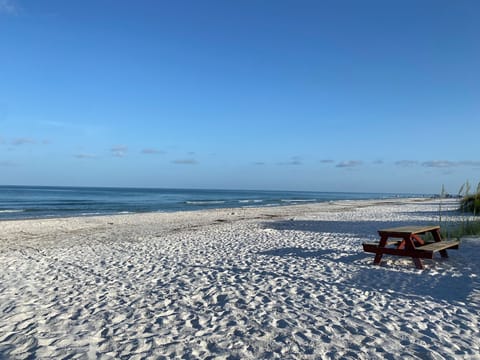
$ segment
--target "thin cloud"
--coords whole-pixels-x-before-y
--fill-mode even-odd
[[[415,160],[401,160],[393,163],[398,166],[405,167],[411,167],[420,165],[420,166],[428,168],[447,169],[451,169],[457,167],[463,166],[474,167],[480,167],[480,161],[474,161],[470,160],[466,161],[461,161],[439,160],[432,160],[420,162]]]
[[[0,15],[1,13],[6,14],[16,14],[18,10],[18,8],[14,1],[10,0],[0,0]]]
[[[460,161],[438,160],[433,160],[431,161],[426,161],[422,163],[422,166],[430,168],[441,168],[446,169],[461,166],[479,167],[480,165],[480,161]]]
[[[351,168],[360,166],[364,163],[362,161],[356,160],[351,160],[347,161],[343,161],[337,164],[336,167],[341,168]]]
[[[182,165],[194,165],[199,163],[194,159],[178,159],[173,161],[172,162],[172,163]]]
[[[291,158],[292,159],[286,162],[281,162],[277,164],[282,166],[287,165],[291,165],[295,166],[302,165],[302,161],[300,157],[296,156],[295,156]]]
[[[75,154],[74,157],[78,159],[92,159],[97,158],[97,156],[93,154],[83,153],[79,153],[81,154]]]
[[[458,166],[459,164],[458,162],[454,162],[445,160],[434,160],[432,161],[426,161],[422,163],[422,166],[432,168],[450,168]]]
[[[480,167],[480,161],[462,161],[458,163],[463,166],[467,166]]]
[[[320,160],[320,163],[325,164],[335,163],[334,162],[334,160],[328,159],[324,159]]]
[[[384,164],[384,161],[382,160],[375,160],[373,163],[373,164],[378,165]]]
[[[113,147],[110,149],[113,156],[115,157],[119,157],[121,158],[126,156],[128,149],[128,147],[124,145],[119,145],[114,147]]]
[[[254,162],[253,165],[260,166],[265,166],[266,164],[265,162],[257,161],[259,162]]]
[[[141,151],[142,154],[153,154],[151,155],[159,154],[163,154],[166,152],[152,148],[146,148]]]
[[[13,167],[17,165],[16,163],[9,161],[0,161],[0,167]]]
[[[12,145],[17,146],[19,146],[29,144],[34,144],[37,142],[33,139],[29,138],[17,138],[13,140],[12,141]]]
[[[418,161],[412,160],[400,160],[395,162],[395,165],[403,167],[409,167],[418,165]]]

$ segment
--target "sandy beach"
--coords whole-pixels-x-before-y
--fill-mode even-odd
[[[111,216],[0,222],[0,359],[394,359],[480,359],[480,238],[463,238],[459,250],[450,250],[448,259],[424,260],[425,270],[416,270],[411,259],[385,255],[380,266],[373,265],[373,254],[363,252],[361,242],[377,240],[377,229],[408,224],[435,224],[439,221],[438,200],[411,199],[380,201],[347,201],[279,207],[208,210],[192,212],[135,214]],[[443,203],[443,218],[455,219],[456,202]]]

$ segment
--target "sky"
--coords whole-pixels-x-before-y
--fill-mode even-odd
[[[443,185],[448,193],[456,193],[466,180],[475,188],[480,179],[480,20],[480,1],[410,0],[255,0],[172,0],[95,0],[73,1],[0,0],[0,185],[108,186],[133,187],[240,189],[429,193],[439,193]]]

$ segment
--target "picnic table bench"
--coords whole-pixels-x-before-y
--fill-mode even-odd
[[[439,251],[442,258],[448,258],[447,249],[458,249],[460,241],[456,239],[450,239],[442,240],[440,232],[440,226],[437,225],[433,226],[405,226],[379,230],[380,240],[378,243],[363,243],[363,248],[365,252],[375,253],[374,264],[380,264],[383,254],[411,257],[417,269],[424,269],[422,258],[432,259],[435,252]],[[429,233],[433,236],[433,241],[427,242],[420,236]]]

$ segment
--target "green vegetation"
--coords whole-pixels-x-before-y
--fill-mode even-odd
[[[439,220],[441,224],[442,232],[442,236],[446,238],[451,238],[453,237],[460,238],[464,236],[480,236],[480,219],[475,218],[480,214],[480,182],[477,186],[475,194],[470,194],[470,184],[467,180],[461,187],[458,193],[460,200],[460,206],[459,210],[462,215],[459,221],[452,222],[445,219],[442,222],[442,198],[445,198],[447,194],[443,185],[442,186],[442,190],[440,195],[439,212]]]
[[[469,195],[469,185],[467,181],[465,188],[465,192],[462,199],[460,203],[460,208],[463,212],[467,212],[471,213],[475,216],[479,215],[480,213],[480,182],[477,186],[476,193],[471,195],[470,193]],[[462,187],[460,190],[463,190],[463,185]]]
[[[471,221],[467,220],[456,224],[448,224],[451,225],[442,229],[442,237],[447,238],[457,238],[459,239],[464,236],[480,236],[480,220]]]
[[[470,184],[468,181],[462,185],[458,194],[463,197],[460,202],[460,210],[464,213],[470,213],[475,216],[480,214],[480,181],[474,194],[470,194]]]
[[[476,216],[480,214],[480,194],[478,193],[476,194],[463,197],[460,203],[460,209],[464,212],[472,213],[475,217]]]

